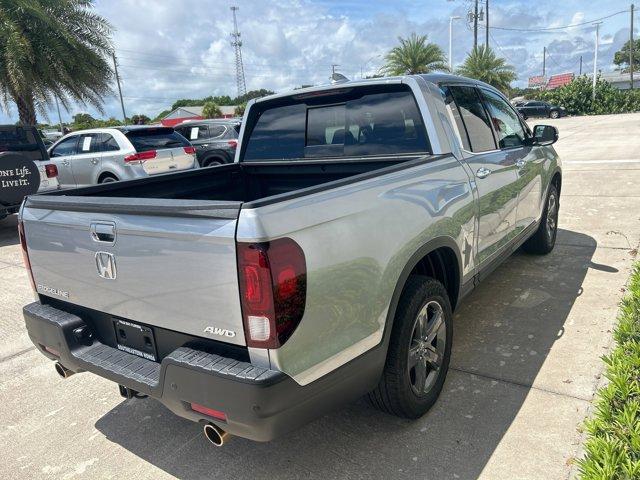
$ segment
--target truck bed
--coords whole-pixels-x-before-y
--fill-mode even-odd
[[[329,183],[347,179],[354,180],[365,178],[371,173],[382,169],[392,171],[417,158],[416,155],[363,160],[359,159],[333,161],[329,160],[317,161],[238,163],[152,177],[129,181],[99,185],[78,189],[58,191],[54,195],[82,197],[136,198],[226,202],[256,202],[287,193],[287,198],[301,190],[320,186],[324,188],[333,187]],[[123,202],[113,201],[112,206]]]

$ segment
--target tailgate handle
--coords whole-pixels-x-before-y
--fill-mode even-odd
[[[91,235],[93,240],[97,242],[105,243],[114,244],[116,239],[116,230],[115,223],[100,223],[96,222],[91,224],[90,229]]]

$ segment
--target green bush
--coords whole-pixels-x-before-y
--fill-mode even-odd
[[[566,86],[551,90],[538,92],[537,98],[565,108],[569,114],[576,115],[599,114],[614,114],[640,111],[640,90],[618,90],[608,82],[599,77],[597,77],[595,102],[592,98],[592,80],[586,76],[580,76]]]
[[[585,455],[578,463],[581,477],[585,480],[627,480],[640,478],[640,263],[636,263],[630,282],[628,292],[622,303],[617,327],[614,332],[615,347],[612,353],[605,357],[607,385],[599,390],[593,417],[585,422],[585,428],[588,434],[585,444]]]

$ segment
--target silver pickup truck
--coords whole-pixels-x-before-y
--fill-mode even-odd
[[[86,370],[118,383],[123,397],[153,396],[181,417],[203,423],[206,437],[218,446],[231,434],[265,442],[365,394],[382,410],[407,418],[420,417],[434,404],[444,384],[451,352],[453,310],[478,282],[520,246],[533,253],[550,253],[555,243],[561,183],[561,164],[551,144],[559,138],[555,127],[537,126],[531,131],[500,92],[485,84],[456,76],[433,74],[342,83],[265,97],[247,106],[234,164],[28,197],[21,208],[19,226],[24,257],[38,301],[24,307],[26,326],[34,345],[55,364],[61,377]]]

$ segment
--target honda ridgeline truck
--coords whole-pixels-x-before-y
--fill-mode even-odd
[[[267,442],[364,393],[382,410],[405,418],[419,418],[434,404],[443,386],[451,355],[453,310],[480,280],[522,245],[528,252],[549,253],[555,245],[561,181],[561,164],[551,144],[559,138],[553,126],[537,126],[531,131],[501,93],[484,83],[450,75],[432,74],[349,82],[264,97],[247,106],[234,164],[27,197],[21,209],[19,227],[23,253],[38,301],[23,308],[29,337],[63,377],[86,370],[116,382],[125,397],[153,396],[180,417],[203,423],[207,439],[220,446],[230,434]]]

